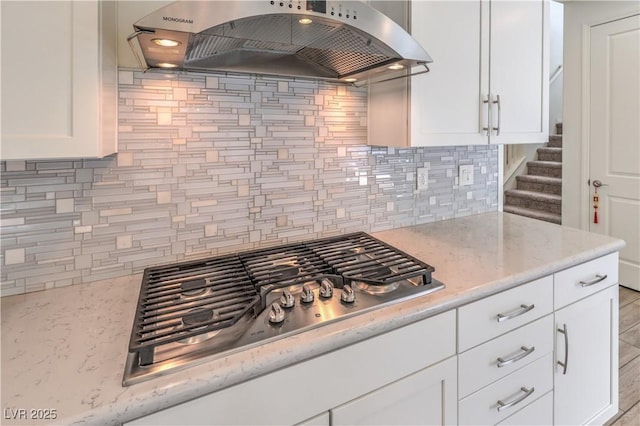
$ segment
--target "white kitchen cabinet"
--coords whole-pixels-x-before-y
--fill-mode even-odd
[[[618,296],[617,279],[618,273],[616,252],[614,262],[609,261],[607,256],[555,274],[555,288],[563,286],[573,287],[575,283],[566,277],[572,277],[580,282],[589,283],[591,278],[603,273],[613,280],[606,288],[585,298],[575,295],[576,302],[556,311],[555,320],[557,333],[556,338],[555,386],[554,399],[554,418],[555,424],[567,425],[602,424],[616,414],[618,409]],[[610,266],[603,270],[603,263]],[[583,290],[588,291],[590,286],[585,286]]]
[[[429,73],[412,77],[408,93],[401,88],[390,89],[386,87],[370,89],[369,145],[416,146],[468,145],[492,143],[501,144],[546,142],[548,137],[548,38],[549,0],[503,1],[480,0],[470,1],[429,1],[413,0],[411,4],[411,33],[433,58]],[[399,120],[396,113],[384,115],[379,113],[382,104],[387,111],[403,111],[409,98],[408,120]]]
[[[457,364],[455,356],[442,362],[420,371],[348,403],[331,410],[331,424],[336,426],[341,425],[452,425],[457,424],[457,405],[456,401],[457,391]]]
[[[116,1],[1,1],[2,117],[1,160],[94,157],[102,157],[116,152],[117,100],[116,29]]]
[[[346,415],[349,408],[337,409],[345,404],[362,397],[399,391],[408,396],[418,393],[439,399],[433,402],[440,407],[446,407],[446,421],[455,422],[456,396],[456,331],[455,309],[329,353],[228,388],[152,414],[133,421],[126,425],[257,424],[322,424],[327,417],[325,413],[335,408]],[[399,414],[407,404],[418,404],[417,409],[427,402],[422,399],[412,399],[408,402],[399,397],[389,409]],[[404,424],[411,423],[400,415],[395,421]],[[443,395],[447,397],[446,405],[439,405]],[[300,338],[297,344],[304,344],[304,338]]]

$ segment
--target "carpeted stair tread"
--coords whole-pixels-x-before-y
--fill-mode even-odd
[[[535,160],[527,162],[527,166],[545,167],[552,168],[556,168],[561,169],[562,167],[562,162],[546,161]]]
[[[521,207],[505,205],[503,208],[504,212],[510,213],[545,221],[557,224],[561,224],[561,217],[559,214],[555,214]]]
[[[560,195],[555,194],[551,194],[533,191],[514,189],[509,190],[505,191],[505,196],[511,196],[521,198],[556,204],[560,204],[562,199]]]
[[[528,175],[520,175],[515,177],[517,181],[525,181],[529,182],[542,183],[550,185],[562,185],[562,179],[548,176]]]
[[[562,148],[560,147],[542,147],[537,149],[538,152],[556,153],[560,153],[562,152]]]

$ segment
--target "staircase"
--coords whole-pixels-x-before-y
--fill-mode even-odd
[[[504,204],[503,211],[554,223],[561,224],[562,161],[562,123],[556,124],[557,135],[551,135],[547,146],[537,149],[538,160],[527,162],[527,174],[516,177],[517,189],[507,190],[504,194]]]

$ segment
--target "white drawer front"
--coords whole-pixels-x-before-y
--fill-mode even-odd
[[[553,425],[553,392],[550,392],[545,395],[500,423],[501,426],[530,426]]]
[[[553,350],[554,324],[553,315],[548,315],[538,320],[463,353],[459,355],[459,397],[463,398],[481,388],[521,368],[540,358]]]
[[[601,290],[607,287],[618,283],[618,253],[616,252],[567,269],[554,274],[554,289],[555,309],[558,309]]]
[[[459,353],[486,341],[535,320],[552,312],[553,306],[553,276],[548,276],[464,306],[458,309],[459,341]]]
[[[552,352],[547,355],[481,390],[460,401],[459,406],[459,425],[493,425],[497,423],[525,407],[552,389],[553,385],[553,369],[552,365],[553,359]],[[499,411],[499,401],[508,406]],[[527,397],[524,390],[531,392]]]

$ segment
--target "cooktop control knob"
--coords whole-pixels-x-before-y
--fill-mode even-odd
[[[269,322],[275,324],[277,324],[283,322],[285,318],[285,313],[284,311],[278,303],[273,303],[271,306],[269,313]]]
[[[347,284],[345,284],[341,292],[341,301],[347,303],[353,303],[355,300],[355,294],[351,286]]]
[[[294,306],[295,302],[295,300],[293,296],[290,292],[289,290],[284,290],[284,291],[280,299],[280,305],[284,308],[290,308]]]
[[[333,289],[334,287],[332,282],[327,279],[323,279],[321,282],[319,291],[320,297],[325,298],[331,298],[333,295]]]
[[[314,293],[312,289],[308,286],[305,283],[302,288],[302,292],[300,298],[303,303],[310,303],[314,301]]]

